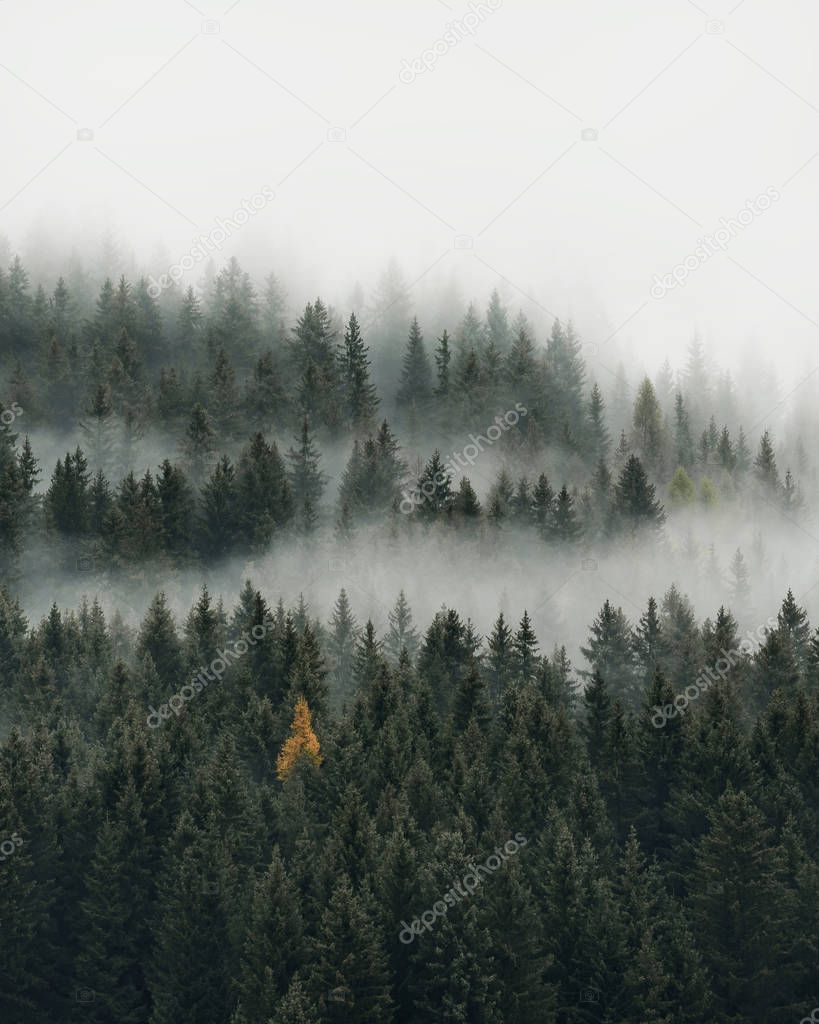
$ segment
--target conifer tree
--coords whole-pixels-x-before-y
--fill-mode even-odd
[[[215,434],[208,414],[202,405],[197,403],[193,408],[183,444],[183,451],[188,461],[192,477],[198,482],[202,479],[214,455],[215,447]]]
[[[594,672],[581,672],[582,677],[591,678],[595,671],[604,679],[611,693],[627,707],[633,710],[638,707],[642,696],[642,691],[635,677],[633,658],[633,633],[627,618],[620,607],[615,608],[607,598],[600,612],[591,625],[588,646],[581,648],[582,653],[592,667]]]
[[[596,769],[605,768],[606,741],[611,719],[611,702],[605,681],[596,668],[591,674],[591,678],[583,693],[583,702],[586,714],[583,731],[586,742],[587,755],[592,766]]]
[[[519,681],[526,682],[532,678],[536,670],[538,658],[538,642],[526,610],[525,609],[518,629],[514,636],[512,643],[513,659],[513,665]]]
[[[421,330],[416,317],[412,322],[404,356],[397,399],[398,404],[403,407],[413,406],[420,409],[425,406],[432,392],[432,374]]]
[[[384,651],[393,663],[397,663],[401,656],[402,651],[406,650],[408,657],[413,661],[417,653],[419,645],[419,637],[417,631],[414,627],[412,613],[403,590],[401,590],[393,608],[388,614],[389,629],[384,640]]]
[[[592,389],[589,401],[589,409],[590,433],[589,440],[591,447],[590,455],[595,462],[607,459],[611,445],[611,438],[605,422],[605,406],[599,386],[595,381]]]
[[[502,703],[507,689],[515,676],[515,655],[512,630],[506,623],[503,613],[500,612],[487,641],[488,653],[486,661],[486,667],[490,696],[496,708]]]
[[[388,1024],[392,1020],[389,975],[381,933],[368,906],[367,897],[354,892],[347,876],[342,876],[337,883],[322,914],[318,934],[314,942],[313,967],[310,977],[309,987],[320,1008],[322,1021],[349,1024]]]
[[[371,426],[377,411],[378,399],[375,387],[370,381],[369,370],[370,366],[367,347],[363,341],[355,314],[351,313],[344,337],[343,346],[339,357],[341,385],[346,417],[355,432],[360,434]]]
[[[248,927],[237,987],[243,1021],[266,1021],[272,1017],[288,991],[291,978],[304,959],[303,938],[304,927],[296,888],[287,873],[278,848],[274,847],[270,864],[255,886],[252,895]]]
[[[319,468],[321,456],[310,432],[308,419],[304,416],[297,448],[292,446],[288,451],[287,456],[291,466],[288,475],[294,508],[303,510],[307,504],[315,511],[318,507],[324,488],[326,479],[325,475]]]
[[[645,472],[637,456],[631,454],[622,470],[615,485],[614,507],[623,527],[633,534],[642,529],[658,531],[665,519],[665,514],[662,506],[656,498],[654,485],[648,482]]]
[[[437,372],[437,384],[435,390],[435,397],[445,400],[449,397],[450,389],[450,371],[451,353],[449,343],[449,334],[444,330],[438,344],[435,354],[435,360]]]
[[[780,487],[780,481],[771,439],[767,429],[760,439],[758,452],[754,462],[754,476],[763,494],[769,497],[774,497],[778,495]]]
[[[569,543],[576,541],[582,531],[582,527],[578,520],[574,505],[574,500],[564,484],[557,496],[552,509],[551,520],[548,527],[548,533],[556,540]]]
[[[634,405],[633,423],[635,431],[636,442],[645,459],[651,464],[655,464],[659,455],[659,450],[661,442],[662,426],[661,410],[652,384],[648,377],[645,377],[639,389]]]
[[[296,702],[290,735],[281,750],[277,759],[277,774],[280,780],[285,780],[297,763],[303,759],[316,767],[320,766],[322,761],[319,742],[312,728],[311,715],[307,702],[303,697]]]
[[[707,967],[711,974],[717,1012],[729,1019],[749,1019],[760,1015],[773,1020],[790,1004],[791,989],[787,971],[782,971],[793,938],[789,928],[793,907],[793,896],[786,886],[783,852],[767,822],[746,793],[735,793],[730,787],[709,814],[711,829],[699,842],[691,899],[694,923]]]
[[[327,648],[332,667],[331,677],[334,685],[334,697],[337,708],[349,702],[354,693],[354,667],[356,643],[358,628],[345,590],[342,587],[333,611],[330,632],[327,643]]]

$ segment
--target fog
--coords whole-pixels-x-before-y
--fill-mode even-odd
[[[610,397],[621,360],[632,391],[645,371],[654,377],[666,357],[679,372],[691,337],[698,332],[712,366],[732,374],[737,407],[717,420],[744,424],[753,450],[764,427],[773,429],[783,474],[800,434],[807,446],[815,426],[818,301],[813,254],[819,221],[819,43],[819,8],[803,0],[771,6],[758,0],[529,3],[515,0],[469,5],[432,0],[413,5],[237,2],[34,3],[6,0],[0,6],[0,92],[4,113],[4,153],[0,166],[0,232],[4,256],[19,252],[34,279],[50,289],[69,261],[78,259],[95,282],[111,271],[161,276],[266,187],[273,195],[183,277],[195,286],[235,255],[258,282],[274,270],[288,290],[291,322],[307,298],[320,294],[343,315],[363,300],[362,321],[377,336],[380,318],[371,314],[379,278],[392,259],[407,283],[407,312],[418,314],[429,340],[496,288],[512,311],[525,310],[542,345],[555,316],[575,320],[588,373]],[[230,608],[247,576],[272,600],[305,598],[324,620],[342,586],[348,589],[359,621],[371,616],[379,628],[402,586],[422,627],[442,604],[455,606],[485,633],[499,609],[517,620],[528,607],[542,644],[579,644],[604,598],[612,598],[634,622],[651,592],[659,598],[673,582],[690,596],[701,618],[729,599],[727,567],[738,546],[748,560],[753,598],[742,618],[761,621],[774,611],[787,587],[819,614],[819,552],[808,512],[799,522],[731,506],[671,516],[658,551],[589,548],[563,555],[507,533],[477,541],[360,531],[353,549],[339,549],[326,529],[316,542],[162,580],[150,571],[117,600],[133,623],[157,587],[166,587],[178,616],[184,615],[204,579]],[[18,589],[34,620],[54,601],[72,607],[83,592],[114,604],[111,588],[94,572],[62,573],[42,584],[49,555],[30,553]],[[31,434],[47,482],[53,462],[79,437],[40,427]],[[468,429],[444,439],[427,430],[411,443],[398,435],[410,464],[439,448],[464,446]],[[323,448],[328,520],[349,448]],[[176,440],[149,434],[140,447],[140,472],[175,454]],[[502,461],[490,451],[468,474],[482,500]],[[399,353],[375,349],[376,382],[388,389]],[[557,486],[584,482],[549,456],[540,467]],[[704,568],[711,543],[726,583],[722,590]],[[813,455],[799,486],[810,500],[815,476]],[[722,229],[724,243],[712,249],[702,242]]]
[[[339,444],[323,450],[322,467],[329,477],[319,532],[305,539],[292,534],[279,538],[268,552],[201,567],[174,569],[149,563],[114,573],[104,559],[78,558],[76,546],[55,543],[26,552],[16,588],[33,625],[52,605],[75,609],[82,599],[97,600],[109,616],[118,611],[127,626],[137,628],[155,592],[163,590],[180,628],[205,584],[230,614],[247,579],[274,605],[281,598],[288,609],[305,599],[311,617],[328,624],[341,588],[345,589],[360,626],[370,618],[381,635],[388,629],[387,616],[402,588],[411,604],[416,627],[423,631],[440,608],[454,607],[486,637],[499,612],[516,623],[527,610],[544,654],[565,644],[576,669],[586,668],[579,647],[587,641],[589,625],[606,600],[622,608],[632,625],[637,623],[651,594],[660,602],[672,584],[690,600],[700,622],[723,605],[730,607],[742,628],[754,630],[775,614],[789,587],[815,623],[819,620],[819,538],[810,509],[816,498],[813,461],[800,486],[805,509],[794,519],[775,506],[722,497],[715,507],[670,509],[665,488],[657,489],[669,517],[657,542],[585,540],[569,548],[540,541],[534,533],[506,524],[500,531],[484,524],[470,534],[440,525],[430,528],[396,512],[387,523],[357,529],[352,542],[340,542],[333,534],[338,485],[350,448]],[[556,451],[534,460],[508,458],[489,448],[465,471],[484,505],[495,476],[504,466],[512,477],[545,471],[556,488],[578,470]],[[155,469],[161,458],[175,453],[173,440],[154,436],[143,440],[136,474]],[[465,430],[460,445],[443,446],[432,433],[402,452],[412,466],[426,459],[436,443],[445,452],[462,449],[469,436]],[[736,599],[730,564],[739,547],[748,568],[750,593],[745,601]],[[34,434],[35,449],[58,456],[81,436],[57,438]]]
[[[805,0],[789,0],[774,7],[756,0],[670,0],[666,4],[503,0],[475,7],[437,0],[412,5],[236,2],[58,3],[5,0],[0,7],[0,91],[4,113],[4,157],[0,171],[0,229],[15,251],[50,275],[71,250],[98,254],[106,231],[121,241],[123,260],[160,274],[266,184],[276,196],[216,252],[217,262],[236,254],[253,271],[284,270],[295,302],[320,291],[339,302],[360,281],[372,284],[390,256],[398,259],[419,305],[431,287],[458,279],[467,298],[503,285],[514,300],[575,320],[587,343],[599,345],[597,375],[606,376],[612,335],[652,364],[659,353],[680,357],[694,329],[725,361],[738,362],[751,346],[772,356],[789,387],[814,367],[818,308],[811,255],[819,213],[816,201],[819,137],[819,9]],[[772,187],[781,196],[661,299],[652,298],[651,286],[694,252],[699,243]]]

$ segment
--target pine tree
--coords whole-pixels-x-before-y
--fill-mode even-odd
[[[388,1024],[392,1020],[389,975],[381,934],[365,897],[354,892],[347,876],[342,876],[338,881],[322,914],[317,936],[314,942],[309,987],[321,1010],[321,1021],[347,1024]]]
[[[591,456],[595,463],[608,458],[611,445],[611,438],[605,422],[605,406],[599,385],[595,382],[592,388],[589,403],[590,434],[589,439]]]
[[[420,500],[417,508],[420,515],[427,518],[448,512],[452,506],[454,499],[452,488],[451,474],[442,462],[440,452],[436,449],[432,456],[425,466],[421,475],[418,480],[417,488]]]
[[[675,437],[676,459],[679,466],[685,469],[691,468],[694,461],[694,453],[689,418],[682,393],[678,391],[675,397]]]
[[[308,418],[304,416],[298,446],[289,448],[287,455],[290,465],[288,476],[294,507],[303,511],[307,505],[315,511],[318,507],[324,489],[326,478],[324,473],[319,468],[321,455],[316,446],[309,429]]]
[[[793,936],[789,926],[793,912],[793,898],[785,884],[783,851],[761,813],[746,793],[736,793],[729,787],[709,814],[711,829],[699,842],[691,898],[693,919],[706,965],[711,971],[716,1010],[725,1020],[775,1019],[789,1007],[792,989],[786,965]]]
[[[422,334],[416,317],[412,322],[404,356],[397,401],[400,406],[406,407],[413,406],[420,409],[425,406],[432,392],[432,374]]]
[[[450,389],[450,369],[451,355],[448,332],[444,329],[434,356],[437,370],[437,384],[435,390],[435,397],[445,400],[449,397]]]
[[[532,628],[528,613],[525,609],[518,629],[512,641],[513,665],[519,681],[526,682],[533,677],[537,667],[538,657],[538,643],[537,638]]]
[[[578,520],[574,505],[574,500],[564,484],[557,496],[554,503],[548,528],[548,534],[558,541],[570,543],[576,541],[582,532],[582,528]]]
[[[808,646],[811,631],[806,610],[797,604],[791,589],[789,589],[783,602],[777,617],[778,628],[780,632],[788,636],[796,659],[801,671],[804,672],[807,664]]]
[[[662,506],[656,498],[654,485],[649,483],[639,459],[634,455],[630,455],[615,485],[614,507],[623,527],[633,535],[639,530],[644,529],[658,531],[665,520],[665,514]]]
[[[509,345],[509,336],[510,332],[507,309],[502,304],[497,288],[492,290],[486,316],[486,335],[488,344],[493,345],[499,353],[505,353]]]
[[[413,624],[412,613],[403,590],[401,590],[393,608],[388,614],[389,629],[384,641],[384,650],[393,663],[397,663],[401,656],[402,651],[406,650],[408,656],[411,660],[415,659],[419,645],[419,636]]]
[[[631,627],[621,608],[615,608],[607,598],[598,616],[592,623],[587,647],[581,647],[581,651],[595,672],[602,676],[614,696],[630,709],[636,709],[643,694],[635,677],[633,658],[633,636]],[[580,672],[586,678],[590,678],[592,673]]]
[[[354,670],[355,653],[358,627],[350,606],[346,592],[342,587],[332,615],[330,632],[327,642],[327,648],[331,661],[335,703],[339,709],[344,703],[349,703],[355,691]]]
[[[652,383],[646,376],[639,389],[634,405],[633,422],[637,444],[646,461],[651,464],[656,464],[660,454],[660,447],[662,439],[662,421],[661,412]]]
[[[735,454],[735,458],[736,470],[740,476],[744,476],[747,472],[751,465],[751,453],[746,440],[742,427],[740,425]]]
[[[554,500],[554,495],[545,474],[541,474],[533,490],[532,495],[531,513],[541,535],[545,535],[551,518]]]
[[[641,617],[634,631],[633,640],[634,653],[643,675],[644,685],[648,685],[658,665],[662,647],[662,629],[655,598],[650,595],[646,611]]]
[[[342,394],[347,420],[356,433],[364,432],[371,426],[377,411],[378,399],[375,387],[370,381],[370,366],[367,347],[363,341],[355,314],[351,313],[339,358]]]
[[[739,547],[735,553],[730,566],[730,572],[732,577],[731,590],[733,599],[741,608],[745,605],[750,596],[749,573],[744,557]]]
[[[587,755],[593,768],[605,770],[606,740],[611,720],[611,700],[608,694],[607,684],[596,668],[592,673],[589,684],[585,688],[582,699],[586,714],[582,729],[586,744]]]
[[[183,444],[183,451],[187,459],[194,480],[199,481],[203,478],[214,455],[214,444],[215,434],[208,414],[202,405],[197,403],[193,408]]]
[[[270,865],[254,887],[250,909],[249,924],[237,987],[240,1006],[244,1021],[266,1021],[271,1018],[287,993],[291,978],[304,959],[303,936],[304,927],[296,888],[287,873],[278,848],[274,846]]]
[[[482,511],[480,502],[468,477],[462,477],[452,505],[453,511],[464,522],[479,521]]]
[[[202,490],[202,498],[200,512],[200,549],[208,558],[217,559],[224,557],[232,551],[240,535],[240,516],[235,469],[227,456],[222,456]]]
[[[763,494],[769,497],[779,496],[780,482],[772,443],[767,429],[760,439],[758,452],[754,462],[754,475],[758,485]]]
[[[487,640],[488,653],[486,661],[486,669],[491,699],[496,707],[502,704],[507,688],[515,677],[515,655],[512,630],[506,623],[501,611]]]

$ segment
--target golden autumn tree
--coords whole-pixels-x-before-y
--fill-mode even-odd
[[[283,781],[288,775],[299,758],[305,756],[317,767],[321,764],[322,760],[319,741],[312,728],[311,713],[306,700],[301,696],[295,705],[294,714],[290,735],[284,744],[277,758],[277,774],[279,779]]]

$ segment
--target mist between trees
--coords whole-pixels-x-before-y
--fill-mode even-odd
[[[812,410],[797,400],[766,428],[779,397],[767,382],[739,389],[694,339],[683,367],[611,369],[600,382],[572,324],[515,314],[494,291],[485,311],[474,305],[412,310],[396,270],[337,310],[317,297],[295,314],[277,277],[256,285],[234,259],[185,292],[170,286],[154,299],[147,278],[93,280],[77,263],[41,286],[16,258],[0,278],[0,563],[0,824],[23,842],[3,863],[0,1010],[3,1020],[229,1024],[395,1024],[457,1019],[499,1024],[586,1024],[591,1019],[688,1024],[795,1020],[815,1003],[819,746],[817,580],[810,512],[816,497]],[[400,921],[438,902],[480,850],[506,849],[514,830],[531,841],[470,899],[450,904],[421,942],[401,942]],[[770,615],[757,651],[743,652],[685,712],[656,729],[651,717]],[[526,409],[457,479],[445,463],[507,410]],[[221,682],[184,701],[192,676],[218,660]],[[153,730],[145,714],[171,695],[178,711]],[[405,515],[401,495],[418,488],[426,499]],[[239,658],[221,656],[252,636]]]
[[[704,575],[738,608],[773,570],[780,590],[813,567],[793,558],[815,489],[815,470],[802,439],[811,423],[798,401],[780,441],[754,422],[742,429],[737,405],[751,412],[776,395],[769,386],[739,394],[728,373],[712,366],[697,339],[677,374],[666,362],[653,381],[621,368],[603,384],[593,381],[573,325],[553,321],[541,343],[525,314],[512,315],[495,291],[483,316],[474,304],[453,315],[453,327],[428,340],[408,309],[405,286],[392,268],[367,300],[354,296],[371,327],[365,339],[356,313],[341,315],[318,298],[291,317],[284,288],[273,275],[258,289],[235,260],[202,281],[202,295],[170,288],[154,301],[147,279],[104,281],[97,292],[75,266],[52,287],[33,286],[19,258],[13,260],[0,288],[0,332],[5,410],[25,410],[0,435],[0,461],[5,468],[0,556],[5,577],[36,603],[36,583],[73,579],[79,565],[92,565],[88,590],[125,589],[133,577],[218,572],[231,561],[279,556],[292,544],[357,546],[356,536],[428,546],[438,541],[526,546],[549,562],[565,547],[591,558],[624,545],[642,559],[658,543],[664,559],[683,548],[691,570],[650,583],[654,591],[676,579],[694,596]],[[443,464],[447,452],[463,451],[498,416],[517,406],[528,410],[457,482]],[[409,515],[399,517],[402,495],[424,487],[432,494]],[[737,508],[742,510],[743,531],[730,541]],[[607,582],[628,593],[628,576],[618,575]]]

